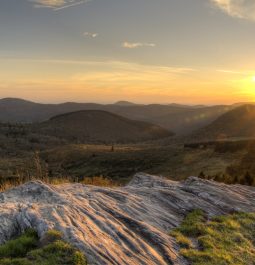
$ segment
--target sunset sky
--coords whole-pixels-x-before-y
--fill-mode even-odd
[[[0,97],[19,97],[40,102],[56,102],[71,101],[108,103],[120,100],[127,100],[139,103],[169,103],[173,102],[195,104],[213,104],[255,101],[255,0],[84,0],[0,0]]]

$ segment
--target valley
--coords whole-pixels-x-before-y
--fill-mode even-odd
[[[240,124],[235,128],[247,128],[251,123],[247,112],[252,113],[255,108],[251,105],[238,106],[234,109],[221,116],[210,124],[185,135],[174,133],[165,127],[142,121],[136,121],[108,112],[100,110],[86,110],[62,114],[51,118],[47,121],[32,123],[4,123],[0,123],[0,174],[2,182],[20,183],[20,179],[30,179],[34,177],[60,178],[68,178],[74,181],[81,181],[87,177],[96,177],[100,176],[111,179],[118,185],[126,184],[136,172],[145,172],[164,176],[170,179],[181,180],[191,176],[197,176],[220,180],[227,183],[239,183],[235,175],[243,176],[248,172],[255,177],[255,170],[251,164],[246,170],[241,169],[253,152],[253,130],[245,131],[231,129],[232,134],[222,137],[225,124],[228,129],[227,119],[231,124],[235,118]],[[148,109],[148,106],[130,104],[128,106]],[[185,106],[169,105],[181,112]],[[205,106],[192,107],[187,116],[195,110],[199,110]],[[126,109],[127,104],[119,103],[115,106]],[[245,119],[239,114],[246,111]],[[162,105],[163,112],[169,107]],[[178,114],[175,119],[178,123]]]

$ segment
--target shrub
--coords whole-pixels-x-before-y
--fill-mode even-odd
[[[44,236],[41,240],[40,245],[43,246],[47,245],[54,242],[58,240],[61,240],[62,238],[62,233],[60,231],[54,230],[49,230]]]
[[[34,230],[28,229],[24,234],[17,238],[9,241],[0,247],[0,258],[9,258],[24,257],[26,253],[33,249],[37,246],[38,240],[37,234]]]
[[[37,234],[34,230],[27,230],[24,234],[17,238],[8,242],[0,247],[0,264],[3,265],[61,265],[86,265],[87,263],[85,256],[79,251],[75,248],[63,240],[60,232],[53,230],[48,231],[40,244]]]

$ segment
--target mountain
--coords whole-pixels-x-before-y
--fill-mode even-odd
[[[168,106],[172,106],[186,108],[199,108],[206,107],[206,105],[187,105],[176,103],[170,103],[172,104],[168,104]]]
[[[233,106],[235,107],[239,107],[243,105],[254,105],[255,103],[253,102],[237,102],[239,103],[234,103]]]
[[[202,129],[196,132],[196,137],[202,139],[224,139],[234,137],[255,137],[255,105],[248,104],[246,105],[240,106],[222,115],[217,119],[209,125]]]
[[[29,123],[45,121],[57,115],[83,110],[102,110],[117,114],[130,119],[143,121],[156,124],[178,134],[188,134],[193,131],[203,127],[215,120],[222,114],[233,108],[233,106],[227,106],[223,105],[215,106],[192,106],[176,104],[164,105],[156,104],[140,105],[124,101],[122,101],[112,104],[105,105],[93,103],[80,103],[70,102],[59,104],[41,104],[19,99],[8,98],[0,100],[0,122],[21,123]]]
[[[119,101],[115,103],[114,104],[114,105],[123,106],[130,106],[139,105],[128,101]]]
[[[59,104],[46,104],[36,103],[16,98],[5,98],[0,100],[0,122],[21,123],[28,123],[39,122],[47,120],[57,115],[73,111],[77,111],[85,109],[99,109],[101,105],[90,103],[76,103],[70,102]]]
[[[33,131],[39,134],[47,135],[74,141],[90,143],[118,143],[137,142],[162,138],[174,135],[171,132],[156,125],[139,121],[131,120],[118,115],[104,111],[98,110],[84,110],[86,111],[81,111],[64,114],[56,116],[45,122],[32,125]]]
[[[36,230],[41,239],[49,229],[57,229],[64,235],[64,239],[85,253],[88,260],[88,264],[103,265],[121,264],[126,265],[139,265],[143,264],[158,265],[184,265],[190,263],[180,255],[180,248],[174,238],[170,235],[170,231],[178,226],[186,215],[195,209],[202,209],[206,216],[212,217],[225,214],[241,212],[255,212],[254,194],[255,188],[237,185],[227,185],[220,183],[212,182],[192,177],[183,182],[176,182],[158,177],[138,173],[126,187],[111,188],[97,187],[89,185],[77,184],[48,185],[38,181],[30,182],[1,193],[0,216],[0,233],[0,244],[31,227]],[[236,221],[230,223],[224,234],[237,233],[233,238],[235,244],[241,240],[239,235],[241,230],[237,218]],[[251,227],[250,231],[252,235],[253,220],[248,218],[245,227]],[[194,231],[192,226],[188,231]],[[210,227],[210,233],[215,232]],[[190,220],[188,224],[194,224]],[[219,222],[217,227],[221,227]]]
[[[0,100],[0,118],[1,122],[31,122],[35,121],[39,119],[43,119],[45,114],[45,109],[50,107],[48,105],[40,104],[25,100],[16,98],[5,98]],[[53,112],[49,110],[49,115]]]

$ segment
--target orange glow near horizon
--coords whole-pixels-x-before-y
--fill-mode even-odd
[[[249,72],[225,71],[220,71],[216,69],[198,69],[190,67],[173,67],[153,65],[145,65],[127,62],[114,61],[98,62],[93,62],[50,60],[7,60],[4,63],[5,67],[0,74],[2,97],[19,97],[40,102],[61,102],[65,101],[94,102],[108,103],[120,100],[126,100],[141,103],[169,103],[173,102],[191,104],[229,104],[237,102],[250,102],[255,100],[255,77],[251,78]]]

